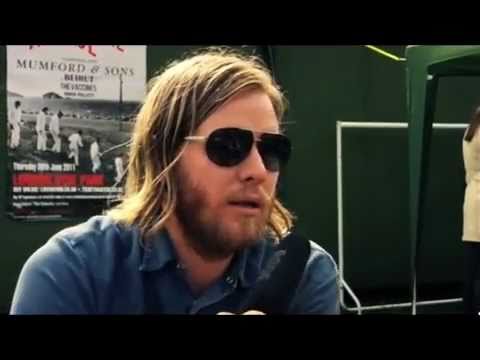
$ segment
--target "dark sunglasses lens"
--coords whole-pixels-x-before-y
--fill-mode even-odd
[[[291,145],[290,141],[286,136],[278,134],[263,134],[259,143],[257,143],[258,149],[267,170],[275,172],[280,170],[282,166],[286,165],[289,159],[291,151]]]
[[[232,128],[224,128],[213,131],[208,138],[206,146],[207,154],[210,160],[220,166],[225,166],[225,167],[238,165],[241,162],[247,157],[251,149],[253,142],[253,134],[250,132],[245,130]]]

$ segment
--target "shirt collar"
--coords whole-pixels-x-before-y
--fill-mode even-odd
[[[167,231],[163,231],[147,240],[142,245],[144,249],[143,258],[140,267],[140,271],[154,271],[162,269],[166,265],[171,262],[176,261],[176,254],[172,243]]]
[[[273,243],[267,239],[262,239],[252,246],[243,250],[235,255],[229,268],[227,275],[238,279],[240,285],[244,287],[250,287],[254,284],[260,273],[263,265],[268,254],[272,248]],[[139,270],[142,271],[153,271],[160,270],[170,263],[177,261],[176,253],[171,239],[167,231],[163,230],[157,235],[153,236],[143,245],[144,249],[143,258]]]
[[[240,285],[244,287],[251,287],[257,280],[269,254],[273,248],[273,242],[267,239],[262,239],[252,246],[240,252],[234,257],[229,275],[238,278]]]

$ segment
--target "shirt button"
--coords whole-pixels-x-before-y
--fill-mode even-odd
[[[235,279],[231,276],[227,276],[226,280],[227,284],[232,285],[235,283]]]

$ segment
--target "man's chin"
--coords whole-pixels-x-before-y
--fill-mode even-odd
[[[264,235],[264,231],[257,229],[244,229],[246,228],[240,229],[236,228],[226,232],[225,239],[229,239],[230,243],[231,243],[232,247],[238,250],[244,249],[253,245],[259,241]]]

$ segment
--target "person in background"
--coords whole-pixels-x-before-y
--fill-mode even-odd
[[[9,146],[11,149],[15,149],[19,146],[20,142],[21,134],[22,116],[21,102],[17,99],[14,103],[14,108],[9,112],[8,121],[10,129],[10,137]]]
[[[472,117],[463,139],[462,145],[466,184],[463,208],[463,234],[462,238],[464,246],[465,269],[464,280],[464,294],[463,298],[466,313],[478,315],[480,311],[480,107],[478,107]]]
[[[82,130],[78,130],[78,131],[71,134],[68,139],[69,141],[69,148],[70,152],[68,158],[73,158],[76,166],[79,166],[79,155],[80,147],[83,147],[82,136]]]
[[[99,145],[100,140],[99,137],[95,137],[94,140],[90,146],[90,156],[92,164],[92,172],[95,173],[101,168],[101,157]]]
[[[48,107],[44,107],[37,115],[36,120],[36,127],[35,127],[37,134],[37,151],[46,151],[47,149],[47,141],[46,128],[45,130],[46,124],[46,119],[48,112]]]
[[[49,125],[49,131],[53,139],[53,145],[51,149],[52,152],[59,153],[61,152],[61,147],[60,126],[60,121],[63,116],[63,113],[59,110],[57,114],[54,114],[51,118]]]
[[[115,182],[117,182],[117,183],[121,181],[124,175],[124,170],[123,157],[121,156],[116,156],[114,160],[116,174],[115,177]]]

